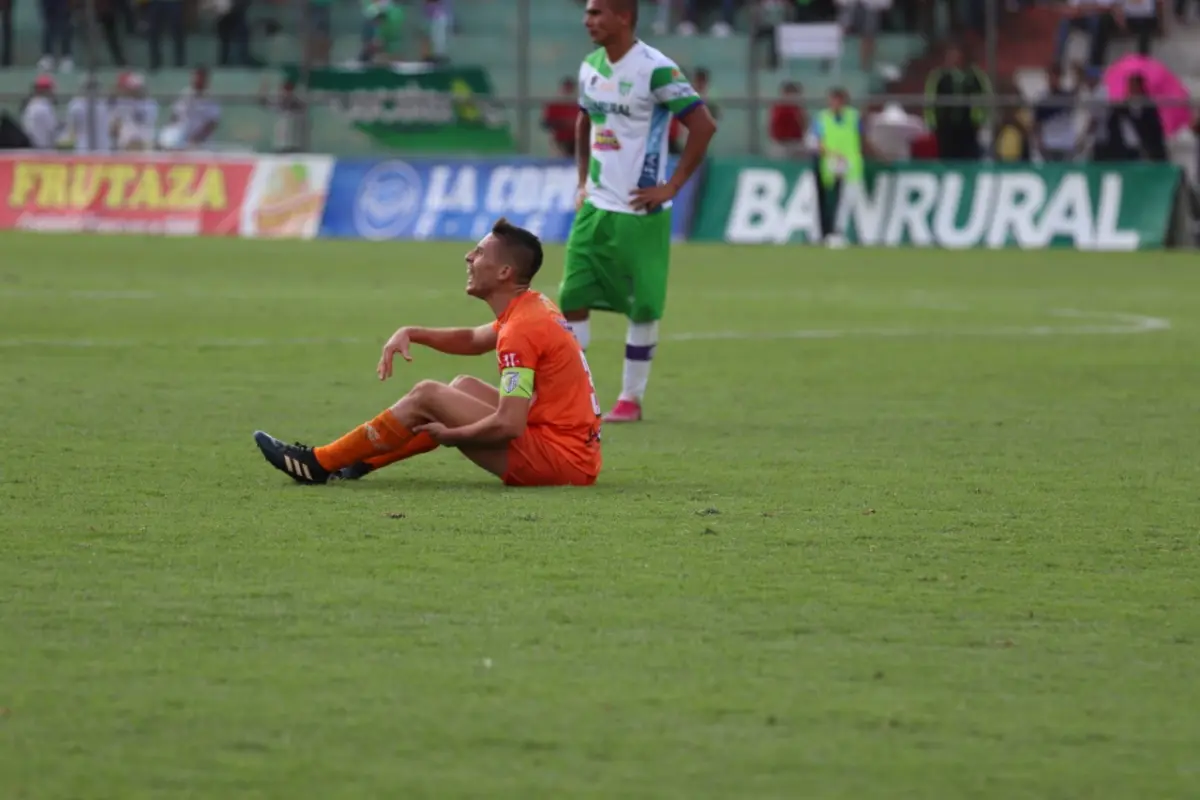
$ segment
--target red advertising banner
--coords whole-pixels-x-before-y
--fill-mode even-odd
[[[159,157],[81,156],[47,154],[17,154],[0,157],[0,229],[72,232],[99,232],[177,235],[238,236],[241,212],[255,166],[255,160],[186,156]]]

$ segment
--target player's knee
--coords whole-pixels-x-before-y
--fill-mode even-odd
[[[422,404],[427,403],[435,397],[446,388],[446,385],[434,380],[422,380],[415,384],[409,392],[401,402],[407,401]]]
[[[460,389],[465,386],[479,381],[474,376],[464,375],[458,375],[449,383],[452,388]]]
[[[566,320],[570,322],[575,322],[586,321],[589,317],[590,313],[588,309],[580,309],[578,310],[574,310],[564,311],[563,314]]]

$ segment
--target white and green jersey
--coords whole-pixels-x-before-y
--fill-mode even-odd
[[[579,75],[579,106],[590,116],[591,132],[588,198],[598,209],[627,213],[639,213],[630,206],[632,191],[662,183],[666,177],[669,132],[672,116],[683,116],[703,101],[674,62],[658,50],[640,41],[616,64],[610,63],[604,48],[594,51],[582,63]]]

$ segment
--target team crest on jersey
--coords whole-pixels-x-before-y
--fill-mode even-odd
[[[620,95],[625,96],[629,94],[633,87],[632,81],[625,80],[621,80],[618,85]]]
[[[600,151],[615,151],[621,149],[620,140],[614,131],[610,129],[602,129],[596,132],[593,144],[593,149]]]

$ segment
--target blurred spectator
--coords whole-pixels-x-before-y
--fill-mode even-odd
[[[1034,108],[1033,121],[1033,138],[1038,152],[1044,161],[1070,161],[1077,152],[1078,144],[1076,125],[1076,93],[1065,87],[1061,67],[1054,63],[1047,71],[1049,84],[1046,92]]]
[[[769,135],[766,151],[770,157],[781,159],[803,159],[812,156],[806,144],[808,128],[808,120],[806,112],[802,105],[802,88],[798,83],[786,82],[781,86],[781,97],[772,105],[768,129]]]
[[[303,152],[303,146],[306,104],[296,91],[295,81],[286,80],[281,84],[279,92],[273,98],[269,92],[269,83],[265,79],[260,92],[262,106],[277,113],[273,135],[273,151],[280,154]]]
[[[361,58],[362,63],[388,63],[401,60],[404,37],[405,14],[403,8],[391,0],[364,0],[363,11],[365,19],[362,35],[363,44]]]
[[[697,18],[700,13],[719,9],[720,19],[712,25],[710,32],[713,36],[721,38],[728,37],[732,33],[736,8],[736,0],[684,0],[683,20],[678,27],[677,34],[684,36],[693,36],[697,31]]]
[[[1093,67],[1104,65],[1112,23],[1110,13],[1114,0],[1068,0],[1068,5],[1061,10],[1063,16],[1057,30],[1053,61],[1061,65],[1072,29],[1081,29],[1089,35],[1089,49],[1088,64]]]
[[[1136,37],[1138,52],[1143,55],[1150,55],[1153,37],[1157,34],[1159,26],[1158,15],[1158,0],[1121,0],[1113,7],[1113,16],[1119,29],[1127,31]]]
[[[60,127],[55,102],[55,84],[53,78],[48,75],[40,75],[34,82],[32,94],[26,103],[22,112],[21,127],[34,149],[50,150],[56,147]]]
[[[332,42],[332,8],[333,0],[307,0],[305,7],[308,39],[307,52],[311,63],[320,66],[329,65]]]
[[[162,148],[175,150],[201,147],[206,144],[219,125],[221,113],[219,105],[208,96],[209,74],[206,67],[199,67],[194,70],[192,85],[184,91],[174,105],[169,122],[160,135],[159,142]]]
[[[1030,145],[1030,137],[1027,129],[1020,119],[1018,109],[1007,107],[1002,111],[1000,124],[997,128],[993,143],[993,154],[996,161],[1004,163],[1021,163],[1030,161],[1032,156],[1032,149]]]
[[[672,0],[655,0],[655,6],[657,10],[652,27],[653,32],[659,36],[665,35],[670,30],[670,21]]]
[[[184,23],[184,9],[183,0],[148,0],[146,7],[148,18],[148,32],[150,63],[151,70],[159,70],[163,65],[161,45],[164,34],[169,32],[173,43],[174,67],[183,68],[186,62],[186,47]]]
[[[56,67],[63,72],[72,72],[74,65],[71,55],[73,31],[72,22],[72,12],[70,0],[40,0],[43,23],[42,56],[38,63],[38,70],[49,71]]]
[[[0,0],[0,67],[7,67],[12,66],[13,24],[13,10],[14,0]]]
[[[834,0],[839,9],[838,21],[844,32],[859,34],[860,62],[862,69],[869,71],[874,67],[876,36],[879,30],[882,16],[889,11],[892,5],[892,0]]]
[[[910,156],[911,160],[933,161],[939,160],[936,135],[931,130],[913,140],[910,146]]]
[[[113,106],[113,127],[116,149],[133,152],[151,150],[154,146],[159,108],[157,102],[146,96],[146,89],[144,77],[136,71],[119,75],[117,87],[117,96]]]
[[[987,111],[981,104],[969,102],[970,98],[980,98],[993,94],[990,80],[982,70],[968,63],[965,51],[960,45],[953,44],[946,49],[944,66],[931,71],[927,77],[925,94],[927,98],[926,121],[937,137],[939,158],[949,160],[975,160],[980,158],[979,130],[987,115]],[[953,105],[938,105],[938,100],[956,101]]]
[[[1076,118],[1077,140],[1076,154],[1086,156],[1107,127],[1107,118],[1109,103],[1107,89],[1101,81],[1102,71],[1098,69],[1085,69],[1081,63],[1072,63],[1070,74],[1072,85],[1076,87],[1075,93],[1078,110]]]
[[[218,65],[224,67],[230,66],[245,67],[255,66],[255,61],[250,54],[250,30],[248,20],[248,13],[251,0],[221,0],[216,27],[218,39]]]
[[[575,79],[566,76],[560,83],[560,99],[547,104],[543,109],[542,127],[550,133],[552,146],[555,152],[566,157],[574,157],[576,141],[575,127],[577,118],[580,111],[578,87]]]
[[[1097,144],[1097,160],[1142,160],[1167,161],[1166,139],[1158,107],[1147,94],[1143,76],[1136,74],[1130,76],[1128,83],[1129,96],[1123,101],[1112,105],[1108,117],[1108,129],[1102,148]]]
[[[858,184],[863,180],[865,156],[875,154],[866,139],[863,121],[857,109],[850,105],[847,92],[839,87],[829,91],[828,108],[819,113],[809,132],[809,144],[817,153],[816,162],[820,191],[819,213],[822,236],[829,247],[841,247],[846,243],[839,228],[839,209],[844,187]]]
[[[668,130],[668,150],[671,155],[678,155],[682,152],[685,139],[683,135],[684,129],[680,120],[672,115],[670,124]]]
[[[1197,147],[1194,179],[1192,183],[1192,203],[1193,219],[1196,223],[1196,227],[1197,241],[1200,242],[1200,147]],[[1191,130],[1197,141],[1200,142],[1200,112],[1198,112],[1195,117],[1191,126]]]
[[[114,65],[121,67],[125,66],[126,62],[123,52],[121,37],[119,32],[117,14],[120,0],[94,0],[94,6],[97,18],[104,36],[107,47]]]
[[[139,27],[138,10],[134,6],[134,0],[114,0],[115,11],[117,15],[124,24],[126,34],[130,36],[135,36],[140,34]]]
[[[913,143],[928,134],[928,130],[920,117],[909,114],[903,107],[895,103],[888,103],[883,108],[869,116],[867,122],[867,142],[877,158],[888,162],[907,161],[911,159]]]
[[[445,62],[448,57],[449,37],[453,22],[451,8],[449,0],[424,0],[424,15],[425,33],[433,59],[438,62]]]
[[[779,60],[776,36],[776,27],[790,20],[792,9],[811,9],[814,4],[811,0],[793,6],[785,0],[760,0],[755,10],[753,40],[756,55],[764,44],[767,50],[765,65],[767,69],[776,70],[779,66]],[[801,15],[800,21],[805,22],[816,21]]]
[[[696,67],[693,72],[692,77],[692,85],[698,95],[708,108],[710,113],[714,119],[720,119],[720,109],[710,96],[710,84],[711,76],[709,70],[704,67]]]
[[[991,143],[992,156],[998,163],[1026,163],[1032,159],[1033,151],[1030,133],[1030,114],[1022,107],[1007,104],[997,109],[998,120]],[[1010,80],[1001,84],[997,90],[1001,96],[1020,96],[1020,89]]]
[[[7,111],[0,110],[0,151],[14,149],[26,149],[31,147],[29,138],[21,127],[20,122]]]
[[[99,80],[90,73],[81,84],[79,93],[69,101],[66,110],[66,124],[59,144],[80,153],[105,153],[111,151],[111,135],[110,104],[108,99],[99,96]]]

